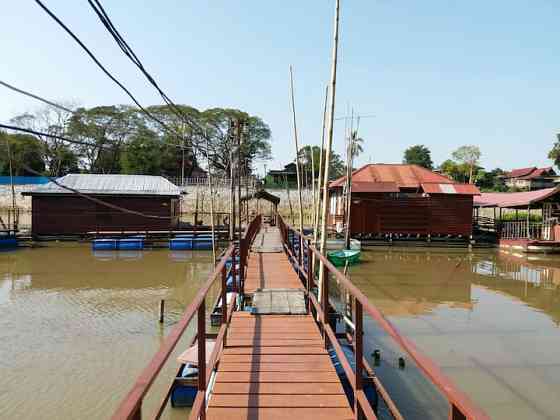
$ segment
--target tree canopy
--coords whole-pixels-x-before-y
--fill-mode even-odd
[[[410,147],[405,150],[403,159],[403,163],[408,164],[415,164],[431,170],[433,167],[433,162],[431,158],[431,153],[428,147],[421,145],[415,145]]]
[[[47,106],[33,113],[26,113],[11,119],[14,125],[64,137],[84,143],[84,145],[68,144],[64,141],[46,136],[33,138],[38,142],[37,156],[41,163],[41,172],[53,176],[59,176],[70,172],[155,174],[173,177],[189,176],[210,158],[212,168],[215,173],[228,173],[231,165],[231,151],[237,150],[232,134],[232,121],[238,120],[243,123],[242,140],[240,151],[242,164],[247,174],[251,173],[252,166],[257,159],[270,159],[270,145],[271,131],[267,124],[258,117],[236,109],[213,108],[203,111],[184,105],[178,105],[181,114],[167,106],[153,106],[146,108],[153,116],[164,123],[165,127],[151,119],[134,107],[126,105],[110,105],[90,108],[77,108],[72,114]],[[237,152],[232,156],[237,160]]]
[[[35,174],[27,170],[24,166],[26,166],[33,170],[41,173],[45,170],[45,166],[43,158],[43,146],[40,140],[33,136],[25,134],[10,134],[0,131],[0,175],[10,175],[10,156],[12,163],[12,174],[15,176],[31,176]],[[8,152],[8,141],[9,143],[10,155]]]
[[[477,166],[480,160],[481,152],[478,146],[470,145],[466,145],[460,147],[452,153],[453,159],[465,165],[469,168],[469,175],[468,182],[471,183],[475,182],[473,177],[475,166]]]

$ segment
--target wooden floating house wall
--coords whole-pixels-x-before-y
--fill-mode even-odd
[[[179,222],[180,208],[180,189],[162,177],[138,175],[94,175],[70,174],[58,179],[57,182],[77,190],[89,196],[119,207],[148,215],[157,216],[162,218],[146,217],[118,210],[82,197],[51,183],[23,193],[32,197],[32,235],[68,235],[83,234],[94,231],[129,230],[166,230],[176,228]]]
[[[352,195],[350,228],[352,235],[408,234],[413,235],[452,235],[471,236],[472,230],[473,196],[480,193],[474,185],[456,183],[446,177],[416,165],[394,164],[369,164],[355,171],[352,176]],[[345,176],[335,181],[331,184],[330,223],[332,227],[342,227],[344,220],[344,188]]]

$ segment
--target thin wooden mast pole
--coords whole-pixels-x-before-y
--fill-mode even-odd
[[[330,88],[330,109],[328,121],[328,135],[326,144],[325,163],[325,168],[323,182],[323,195],[321,229],[321,242],[320,251],[324,256],[326,253],[327,231],[327,219],[329,202],[328,189],[328,185],[331,153],[333,138],[334,119],[336,92],[337,63],[339,32],[340,0],[336,0],[334,23],[334,40],[332,54],[332,62]],[[320,261],[319,282],[319,291],[318,295],[320,300],[322,300],[323,284],[325,280],[325,269],[323,261]]]
[[[354,111],[352,107],[351,116],[350,129],[347,144],[347,159],[346,190],[345,213],[346,220],[345,221],[346,226],[345,235],[345,248],[350,250],[350,218],[351,196],[352,169],[353,161],[353,131]]]
[[[299,227],[301,235],[300,236],[300,250],[303,250],[303,210],[302,201],[301,182],[301,178],[299,160],[299,146],[297,128],[296,118],[295,101],[294,94],[293,77],[293,73],[292,66],[290,66],[290,76],[291,98],[293,121],[294,137],[296,152],[296,172],[298,192],[299,212]]]
[[[5,136],[9,161],[9,169],[10,179],[12,202],[13,221],[12,226],[15,232],[18,228],[18,223],[16,213],[16,200],[13,173],[12,158],[10,141],[8,135]],[[8,230],[9,228],[9,220],[8,223]]]
[[[230,144],[230,181],[230,211],[229,232],[230,240],[233,244],[235,237],[235,187],[234,178],[233,161],[234,157],[233,150],[233,124],[230,120],[229,136]]]
[[[311,179],[312,201],[312,205],[311,226],[314,227],[315,225],[316,205],[315,180],[315,167],[314,150],[314,146],[310,145],[311,163],[311,172],[312,170]]]
[[[212,182],[211,171],[211,162],[209,156],[209,145],[208,136],[206,136],[207,162],[208,160],[208,184],[210,191],[210,208],[211,220],[212,242],[213,264],[216,264],[216,246],[215,234],[214,211],[214,195]]]
[[[321,138],[321,143],[319,165],[319,171],[317,181],[317,196],[315,200],[317,202],[315,219],[314,230],[314,244],[316,244],[318,237],[318,231],[320,215],[321,207],[321,188],[322,184],[324,155],[325,139],[325,131],[327,115],[328,99],[329,88],[327,84],[325,91],[325,95],[323,113],[322,133]]]

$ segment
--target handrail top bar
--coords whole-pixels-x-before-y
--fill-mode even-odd
[[[489,418],[482,409],[475,405],[467,395],[456,387],[456,386],[441,370],[435,363],[421,352],[412,341],[402,336],[397,329],[375,306],[370,303],[368,298],[322,254],[318,251],[314,245],[308,244],[309,247],[325,266],[328,271],[335,275],[336,278],[342,285],[355,299],[359,301],[366,312],[379,323],[382,328],[400,345],[447,398],[467,414],[468,412],[468,418],[475,420],[489,420]],[[280,222],[299,235],[301,234],[298,230],[285,223],[282,217],[278,215]]]

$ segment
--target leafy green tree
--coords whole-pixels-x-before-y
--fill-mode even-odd
[[[408,164],[413,164],[418,165],[431,170],[433,167],[433,162],[431,157],[431,153],[428,147],[421,145],[415,145],[406,149],[404,153],[403,163]]]
[[[466,171],[468,170],[465,166],[458,163],[450,159],[443,161],[439,168],[442,173],[452,179],[458,182],[465,182],[467,176]]]
[[[502,169],[496,168],[491,171],[484,171],[481,167],[477,172],[477,179],[476,183],[479,188],[483,191],[492,191],[503,192],[508,190],[500,177],[505,173]]]
[[[263,120],[256,116],[251,116],[245,112],[235,109],[212,108],[202,112],[200,122],[206,129],[206,133],[209,138],[209,144],[210,154],[213,158],[212,165],[214,169],[229,174],[231,162],[231,157],[230,152],[236,152],[236,145],[232,137],[232,128],[231,123],[236,120],[244,121],[243,136],[243,142],[241,148],[241,160],[246,163],[249,168],[252,167],[255,160],[267,160],[271,158],[271,148],[270,144],[271,130]]]
[[[34,171],[42,173],[45,171],[45,163],[43,159],[43,144],[35,136],[24,134],[9,134],[4,132],[0,132],[0,175],[10,175],[9,169],[10,157],[12,162],[12,170],[14,176],[32,176],[36,174],[26,169],[25,165]],[[7,142],[9,142],[11,154],[8,154],[8,147]]]
[[[474,183],[475,168],[478,164],[480,160],[481,154],[479,147],[472,145],[466,145],[460,147],[452,153],[453,159],[464,165],[468,167],[469,172],[468,183]]]
[[[555,165],[560,168],[560,134],[557,134],[557,140],[554,144],[552,149],[550,150],[548,154],[548,158],[553,160]]]
[[[135,108],[128,106],[120,105],[118,106],[100,106],[89,109],[79,108],[72,116],[68,125],[68,135],[83,141],[94,144],[91,146],[80,146],[79,150],[86,163],[86,169],[92,173],[120,173],[120,157],[132,135],[144,126],[144,122]]]
[[[162,162],[161,143],[155,132],[147,128],[142,128],[133,135],[122,156],[122,164],[123,172],[127,174],[135,174],[160,175]]]
[[[300,149],[299,155],[300,163],[311,171],[311,149],[313,152],[313,158],[315,161],[315,176],[318,176],[319,172],[319,160],[321,152],[320,147],[316,146],[312,146],[306,145]],[[344,175],[345,175],[346,166],[340,155],[331,150],[329,175],[329,179],[333,180]]]

